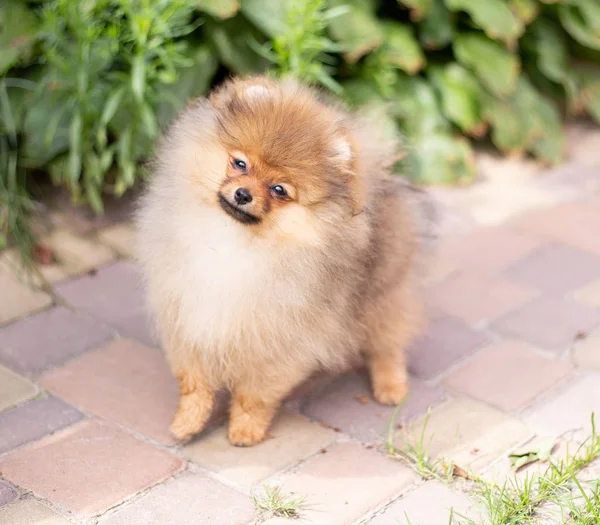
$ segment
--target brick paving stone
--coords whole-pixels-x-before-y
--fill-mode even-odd
[[[104,265],[115,259],[115,253],[109,248],[103,245],[88,239],[79,236],[67,230],[62,229],[58,229],[53,231],[50,235],[41,240],[41,244],[52,249],[59,270],[63,272],[65,276],[72,276],[81,274]],[[44,272],[44,266],[41,266],[42,272]],[[49,265],[51,267],[56,265]]]
[[[563,294],[578,288],[600,277],[600,257],[581,250],[564,245],[554,244],[548,244],[539,248],[533,253],[506,269],[503,275],[514,282],[539,289],[552,294]]]
[[[0,260],[0,287],[3,297],[7,297],[11,300],[4,300],[0,301],[0,325],[7,323],[25,315],[39,311],[47,307],[52,304],[52,300],[49,295],[33,288],[27,283],[24,277],[18,275],[14,267],[10,265],[4,260]]]
[[[597,201],[591,199],[587,202],[577,202],[565,204],[541,211],[531,212],[518,219],[515,224],[520,230],[543,236],[550,239],[584,250],[600,255],[600,242],[597,235],[600,230],[600,210]]]
[[[573,162],[583,166],[600,167],[600,156],[597,154],[600,149],[600,131],[593,124],[574,122],[565,126],[568,148],[568,158]]]
[[[98,233],[98,239],[103,243],[116,251],[123,256],[131,258],[135,257],[135,234],[133,226],[127,223],[118,223],[105,228]]]
[[[203,475],[186,473],[154,489],[132,503],[116,510],[114,514],[103,517],[99,520],[99,525],[246,525],[258,514],[249,497],[239,493],[234,490]]]
[[[593,369],[600,371],[600,330],[590,335],[581,341],[578,342],[573,349],[573,360],[576,365],[583,368]]]
[[[133,429],[164,444],[173,444],[175,441],[169,433],[168,428],[176,408],[178,396],[178,387],[162,355],[151,349],[129,340],[116,340],[103,347],[88,352],[74,359],[62,367],[47,372],[40,377],[40,382],[43,387],[72,404],[97,415]]]
[[[505,227],[487,227],[481,228],[468,235],[447,239],[440,247],[439,254],[463,268],[486,274],[492,274],[497,272],[534,251],[542,242],[534,236]]]
[[[397,496],[405,489],[417,481],[417,477],[406,465],[388,458],[374,450],[368,450],[355,443],[342,443],[333,447],[323,454],[301,466],[283,481],[283,492],[307,496],[306,503],[310,508],[303,511],[301,515],[316,525],[342,525],[353,523],[359,518]]]
[[[575,291],[572,296],[577,301],[591,308],[600,308],[600,278]]]
[[[0,479],[0,510],[3,506],[7,505],[15,500],[19,497],[19,492],[10,484],[4,480]]]
[[[110,324],[116,328],[125,336],[134,338],[151,346],[155,343],[142,292],[140,274],[133,263],[125,261],[120,261],[110,266],[100,269],[95,276],[85,276],[59,284],[56,288],[56,292],[67,300],[70,304],[87,312]]]
[[[425,443],[429,443],[429,454],[431,458],[445,458],[453,460],[458,466],[477,472],[499,457],[512,447],[532,436],[532,432],[520,421],[482,403],[463,398],[459,398],[433,409],[427,418],[425,433]],[[422,418],[413,424],[406,426],[397,433],[396,445],[402,448],[406,443],[417,444],[422,434],[426,418]]]
[[[431,321],[427,331],[413,343],[409,350],[409,370],[413,376],[423,379],[430,379],[438,375],[467,356],[472,354],[487,341],[487,335],[474,330],[461,321],[446,315],[439,315]]]
[[[80,421],[84,416],[73,407],[56,398],[49,397],[31,401],[0,413],[0,454],[4,453],[45,436]]]
[[[558,436],[568,431],[583,428],[587,432],[591,432],[591,413],[600,414],[600,373],[590,373],[576,379],[555,395],[542,400],[524,414],[524,421],[539,433],[550,436]]]
[[[454,391],[488,403],[504,411],[516,411],[528,406],[542,393],[552,388],[570,374],[573,368],[569,363],[546,357],[534,348],[522,342],[516,341],[505,341],[482,349],[474,358],[451,373],[444,381],[445,386]]]
[[[277,417],[271,430],[272,438],[250,448],[232,447],[227,440],[225,426],[220,427],[207,434],[202,436],[184,448],[184,454],[190,459],[203,467],[219,473],[220,475],[248,491],[253,485],[278,472],[290,467],[324,448],[336,438],[336,433],[324,427],[288,410],[283,410]]]
[[[112,335],[111,330],[97,321],[85,315],[75,313],[64,307],[56,307],[0,329],[0,361],[19,372],[33,374],[61,364],[70,358],[108,340]]]
[[[405,525],[449,525],[451,513],[455,512],[470,517],[474,515],[470,501],[464,493],[449,488],[437,481],[429,481],[395,501],[380,514],[370,521],[368,525],[388,525],[392,524]]]
[[[181,469],[184,465],[181,460],[133,437],[124,431],[107,423],[92,420],[80,423],[17,451],[0,458],[0,470],[5,478],[74,512],[89,515],[97,514],[119,503],[128,497],[167,478]]]
[[[430,305],[443,311],[448,314],[463,320],[469,324],[475,324],[479,322],[492,319],[528,302],[539,294],[535,289],[500,279],[487,277],[471,273],[462,273],[428,289],[427,300]]]
[[[23,402],[31,398],[37,394],[37,387],[27,379],[0,365],[0,412],[6,409]]]
[[[437,284],[443,281],[457,271],[457,266],[437,254],[432,260],[428,261],[422,281],[424,286],[429,286]]]
[[[317,396],[313,396],[308,402],[303,411],[306,415],[339,429],[355,438],[365,442],[379,441],[386,432],[396,407],[380,405],[373,400],[369,383],[364,374],[353,373],[343,377],[333,383]],[[426,412],[429,406],[434,406],[444,400],[445,394],[442,389],[425,385],[422,381],[411,379],[409,395],[401,406],[396,419],[396,423],[404,423]]]
[[[505,335],[525,340],[541,348],[553,350],[562,350],[572,343],[579,334],[585,334],[600,323],[600,312],[586,307],[569,299],[560,299],[549,297],[541,297],[503,316],[492,323],[492,328]]]
[[[0,525],[71,525],[72,522],[61,516],[53,510],[39,501],[32,499],[22,499],[5,508],[0,509]]]

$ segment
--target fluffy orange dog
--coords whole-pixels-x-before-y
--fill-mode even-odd
[[[420,326],[420,305],[415,295],[413,267],[417,245],[415,231],[401,185],[389,176],[395,145],[385,141],[376,128],[319,99],[315,92],[291,82],[276,82],[261,78],[229,81],[207,99],[198,100],[181,115],[168,132],[159,151],[154,175],[138,213],[139,253],[164,350],[180,386],[180,402],[170,430],[179,439],[201,432],[212,410],[215,390],[225,387],[232,392],[228,438],[233,445],[246,446],[261,442],[284,397],[315,370],[340,368],[363,351],[370,370],[375,399],[384,404],[397,404],[408,393],[404,350]]]

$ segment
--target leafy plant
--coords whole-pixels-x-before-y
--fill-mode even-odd
[[[406,155],[397,168],[422,183],[463,183],[475,179],[473,141],[487,140],[504,153],[532,156],[549,165],[561,162],[564,153],[563,116],[586,115],[600,123],[600,5],[597,0],[128,0],[40,1],[6,0],[0,4],[0,70],[5,98],[0,134],[1,191],[0,200],[0,234],[27,245],[34,241],[24,233],[32,206],[27,184],[32,170],[47,172],[54,183],[68,187],[75,202],[86,203],[101,212],[104,192],[122,195],[143,176],[142,163],[152,155],[153,145],[160,132],[191,97],[202,95],[228,74],[268,73],[281,76],[290,75],[322,86],[382,121],[387,131],[404,137]],[[8,107],[15,118],[6,119]]]

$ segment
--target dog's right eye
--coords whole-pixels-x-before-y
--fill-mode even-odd
[[[235,168],[241,171],[245,172],[247,168],[246,162],[242,161],[244,160],[237,159],[233,159],[233,164]]]

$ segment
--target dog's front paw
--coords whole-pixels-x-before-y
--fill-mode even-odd
[[[228,437],[230,443],[235,446],[244,447],[251,446],[262,442],[265,438],[268,428],[269,422],[253,416],[247,413],[245,413],[231,419],[229,426]]]
[[[203,403],[199,402],[196,396],[183,396],[180,399],[178,408],[170,428],[171,433],[177,440],[185,440],[202,431],[211,413],[211,407]]]
[[[376,385],[374,388],[374,396],[378,403],[388,405],[397,405],[401,403],[407,395],[409,390],[407,382],[403,381]]]

